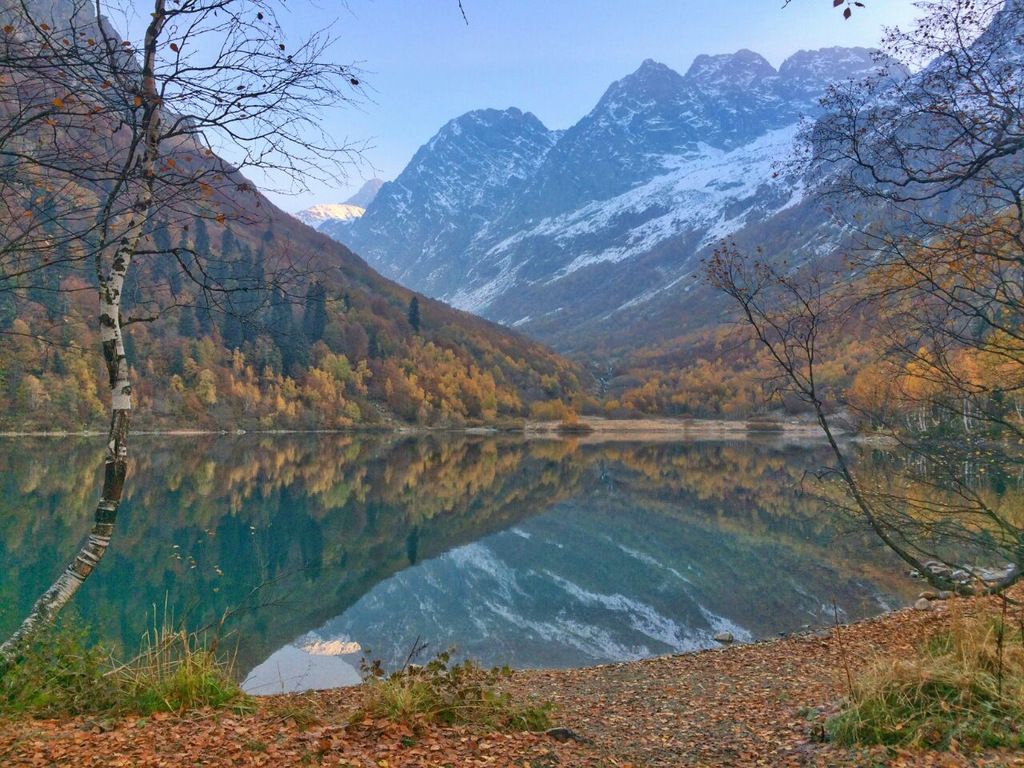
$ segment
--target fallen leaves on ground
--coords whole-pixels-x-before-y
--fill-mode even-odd
[[[181,716],[158,715],[107,722],[82,719],[65,722],[22,719],[0,723],[0,766],[149,767],[326,765],[365,768],[507,766],[526,768],[583,767],[742,766],[801,767],[868,766],[965,768],[969,766],[1024,766],[1024,754],[1001,752],[964,754],[915,750],[839,749],[821,741],[822,724],[847,689],[847,666],[853,673],[876,654],[908,654],[925,637],[945,624],[951,611],[995,610],[994,600],[946,602],[934,611],[902,611],[853,625],[768,642],[577,670],[518,672],[507,685],[518,695],[556,703],[556,720],[581,738],[562,741],[537,733],[486,733],[471,727],[411,726],[379,721],[349,722],[360,701],[359,688],[267,699],[251,714],[204,711]]]
[[[81,766],[171,768],[190,766],[283,766],[302,765],[353,766],[377,768],[508,765],[509,756],[514,756],[515,765],[543,768],[572,763],[558,754],[567,748],[540,733],[484,734],[465,728],[414,728],[387,722],[364,721],[357,724],[319,724],[305,728],[265,706],[256,714],[241,716],[202,711],[185,717],[130,719],[110,723],[35,721],[3,724],[0,734],[0,766]]]

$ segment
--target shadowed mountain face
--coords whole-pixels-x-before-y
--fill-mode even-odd
[[[669,297],[689,296],[700,260],[721,238],[792,216],[813,231],[796,233],[786,247],[810,252],[835,231],[805,199],[805,181],[780,165],[793,153],[801,118],[819,115],[818,101],[833,81],[867,77],[880,67],[868,49],[832,49],[797,52],[776,70],[761,56],[745,49],[728,55],[698,57],[684,76],[652,60],[610,86],[593,110],[567,131],[554,133],[518,110],[473,112],[449,123],[419,151],[402,174],[384,188],[361,220],[327,225],[324,231],[349,245],[382,272],[400,282],[573,351],[585,350],[597,337],[609,347],[628,347],[639,323]],[[708,322],[703,318],[683,317],[682,324]],[[645,327],[642,338],[657,333]]]
[[[373,262],[403,283],[433,295],[442,295],[443,291],[425,289],[428,285],[439,288],[438,279],[457,284],[460,276],[473,266],[469,247],[479,231],[502,214],[509,201],[530,181],[559,134],[549,131],[534,115],[513,108],[506,110],[482,110],[469,113],[447,123],[425,146],[421,147],[399,178],[382,186],[358,227],[357,242],[368,247]],[[354,221],[323,223],[321,231],[346,242]],[[424,258],[424,254],[444,255],[455,260],[443,266],[444,275],[431,276],[441,266],[436,258]]]
[[[744,640],[826,623],[833,595],[847,616],[868,616],[908,597],[913,587],[867,534],[833,518],[817,501],[798,492],[802,475],[822,461],[815,449],[774,443],[621,445],[467,437],[391,439],[323,435],[139,438],[133,476],[111,551],[76,599],[76,609],[105,639],[132,649],[157,612],[201,627],[234,610],[230,626],[238,631],[240,674],[259,666],[253,681],[273,682],[282,668],[320,669],[306,685],[351,678],[314,656],[371,652],[389,662],[405,654],[418,635],[435,651],[452,644],[483,661],[528,666],[585,664],[709,646],[713,633],[725,629]],[[38,439],[0,447],[0,635],[12,628],[72,550],[90,515],[91,479],[103,448],[98,440],[55,441]]]
[[[370,205],[385,182],[378,178],[373,178],[365,182],[355,194],[345,201],[345,204],[356,206],[365,209]]]

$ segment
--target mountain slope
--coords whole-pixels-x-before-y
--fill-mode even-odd
[[[146,209],[145,223],[120,296],[137,424],[231,428],[334,428],[393,421],[441,424],[483,423],[524,416],[541,400],[554,413],[581,388],[578,368],[541,345],[491,323],[414,294],[379,275],[351,251],[275,207],[241,173],[191,136],[162,142],[161,172],[151,182],[152,206],[140,209],[133,194],[122,194],[110,208],[115,214]],[[87,246],[97,238],[90,228],[103,214],[106,168],[122,168],[129,147],[118,132],[120,111],[99,109],[100,100],[68,69],[60,86],[82,86],[80,120],[91,130],[79,132],[79,123],[51,119],[44,125],[48,141],[33,143],[24,131],[6,139],[23,157],[69,146],[68,166],[49,161],[56,153],[37,155],[31,173],[9,174],[3,185],[8,214],[0,218],[0,325],[0,421],[4,428],[98,427],[108,416],[100,395],[108,386],[100,381],[97,268]],[[19,77],[0,77],[0,121],[11,125],[14,106],[45,112],[65,103],[49,81],[7,64]],[[25,218],[41,221],[36,239],[14,241]]]
[[[534,402],[570,397],[582,389],[578,369],[543,346],[489,322],[420,296],[415,326],[409,316],[413,293],[387,280],[343,246],[305,226],[258,195],[220,223],[197,216],[187,222],[158,222],[154,237],[179,242],[245,274],[272,274],[280,261],[301,265],[306,281],[289,284],[289,299],[269,290],[246,293],[235,307],[252,309],[244,324],[233,314],[208,310],[199,295],[159,263],[140,264],[125,297],[128,311],[149,292],[166,293],[174,285],[180,307],[151,323],[132,325],[130,336],[139,424],[229,428],[336,427],[390,420],[442,424],[478,423],[525,416]],[[3,427],[94,427],[105,418],[93,349],[94,294],[83,277],[67,270],[59,280],[69,297],[18,306],[13,313],[0,312],[0,333],[13,333],[13,341],[0,346],[0,403]],[[59,316],[64,347],[56,353],[41,339]]]
[[[352,245],[361,255],[392,278],[434,296],[446,295],[454,279],[468,268],[471,243],[485,226],[500,215],[510,196],[514,196],[533,175],[558,138],[534,116],[514,108],[502,111],[484,110],[468,113],[447,123],[412,159],[398,179],[384,185],[362,219],[349,225],[334,222],[324,225],[323,232]]]

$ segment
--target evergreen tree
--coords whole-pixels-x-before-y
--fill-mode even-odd
[[[170,251],[172,242],[169,230],[167,226],[166,222],[161,221],[153,228],[152,237],[154,249],[165,254]]]
[[[208,230],[205,221],[201,218],[195,217],[193,225],[192,247],[197,258],[209,260],[211,247]]]
[[[172,240],[166,222],[161,221],[152,228],[150,235],[153,250],[155,254],[151,257],[153,261],[152,276],[157,280],[170,282],[172,276],[177,275],[179,271],[172,252]],[[179,288],[181,279],[179,274],[178,281]],[[176,294],[172,287],[172,295]]]
[[[45,222],[42,228],[51,243],[55,244],[44,258],[49,266],[36,272],[29,277],[28,299],[44,308],[48,319],[54,321],[66,307],[60,291],[60,284],[64,263],[68,257],[66,238],[59,228],[56,202],[52,196],[47,196],[42,200],[34,205],[35,210],[33,214],[38,220]]]
[[[292,308],[287,296],[280,287],[276,287],[272,294],[270,305],[270,334],[281,355],[283,372],[292,376],[308,363],[310,351],[304,335],[297,332],[293,318]]]
[[[414,332],[419,333],[421,324],[420,309],[418,298],[419,297],[413,296],[410,301],[408,311],[408,320],[414,331]]]
[[[221,326],[221,334],[223,343],[226,348],[234,350],[241,347],[245,339],[245,329],[243,323],[236,313],[230,312],[225,314]]]
[[[327,322],[326,299],[326,289],[320,282],[316,281],[310,285],[305,298],[304,309],[302,324],[304,334],[311,344],[323,338]]]
[[[17,305],[13,293],[8,290],[0,291],[0,332],[10,328],[17,316]]]
[[[197,332],[196,313],[191,307],[185,306],[180,309],[177,330],[180,337],[187,339],[191,339],[196,337]]]
[[[227,262],[231,262],[231,257],[238,249],[238,242],[231,229],[225,226],[222,234],[220,254],[223,261]]]

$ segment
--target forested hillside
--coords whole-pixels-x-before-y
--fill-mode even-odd
[[[492,324],[414,294],[382,278],[341,245],[295,221],[257,196],[251,210],[233,220],[198,214],[185,224],[158,223],[147,236],[157,251],[179,246],[205,254],[227,272],[217,278],[237,290],[230,303],[211,306],[182,275],[170,251],[146,260],[125,292],[129,314],[147,312],[140,282],[149,282],[172,300],[156,320],[129,325],[130,353],[138,362],[135,373],[140,425],[218,428],[332,428],[397,419],[408,423],[463,424],[522,417],[541,401],[570,401],[581,393],[578,369],[542,346]],[[46,282],[0,294],[0,331],[8,335],[0,350],[0,408],[4,428],[99,427],[104,418],[102,369],[90,320],[96,313],[95,292],[87,271],[72,264],[46,271]],[[269,281],[283,259],[303,265],[303,277],[282,287]]]
[[[529,415],[531,407],[562,415],[581,391],[579,369],[545,348],[493,324],[416,295],[379,276],[351,251],[274,207],[242,172],[250,158],[271,149],[247,150],[232,163],[219,156],[208,139],[242,129],[222,116],[224,97],[203,91],[207,82],[187,80],[198,64],[179,55],[185,38],[164,44],[165,118],[152,121],[151,105],[137,90],[142,55],[96,19],[90,5],[71,2],[4,11],[0,43],[0,146],[7,163],[1,175],[0,260],[0,429],[102,428],[109,403],[100,337],[115,321],[122,328],[139,427],[264,428],[334,428],[394,421],[425,424],[486,423]],[[284,43],[267,47],[268,61],[295,75],[269,75],[251,62],[246,84],[220,84],[250,101],[232,119],[251,121],[268,107],[249,91],[267,88],[268,77],[282,77],[278,99],[313,99],[315,90],[300,91],[286,78],[303,76],[301,53],[287,54]],[[232,66],[219,61],[207,77],[233,78]],[[158,128],[164,136],[143,159],[144,139]],[[115,297],[120,309],[105,311],[96,297]],[[279,133],[276,142],[305,141],[299,134]],[[316,167],[293,165],[289,173],[316,173]],[[263,15],[253,19],[251,33],[260,36]],[[270,169],[295,162],[295,155],[274,161]],[[186,119],[173,112],[175,103],[193,115]],[[257,137],[267,127],[257,121],[251,127]],[[302,119],[293,111],[281,125]]]

